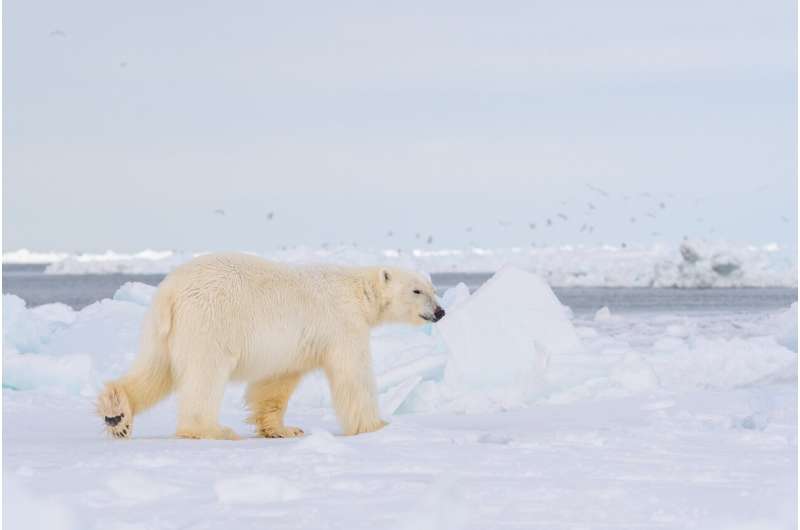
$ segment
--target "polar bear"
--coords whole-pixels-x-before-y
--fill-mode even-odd
[[[194,259],[171,272],[159,286],[143,324],[139,354],[128,374],[107,384],[97,401],[97,412],[103,418],[107,432],[118,439],[131,437],[133,417],[176,391],[178,398],[177,436],[185,438],[237,439],[237,434],[217,422],[225,385],[230,380],[247,381],[246,401],[251,414],[248,419],[263,437],[292,437],[304,434],[301,429],[284,425],[283,419],[289,398],[305,373],[322,368],[329,382],[334,408],[344,433],[350,435],[374,431],[385,425],[379,414],[369,343],[369,329],[380,324],[392,322],[419,324],[439,321],[446,312],[437,304],[432,283],[419,274],[397,268],[312,266],[298,267],[266,261],[255,256],[240,254],[211,254]]]

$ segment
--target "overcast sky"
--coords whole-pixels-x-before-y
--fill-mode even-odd
[[[794,1],[578,1],[464,2],[260,2],[7,0],[4,4],[4,249],[136,251],[146,247],[202,250],[229,248],[268,250],[283,245],[353,242],[370,247],[423,246],[431,235],[435,246],[675,241],[685,236],[793,245],[796,238],[796,6]]]

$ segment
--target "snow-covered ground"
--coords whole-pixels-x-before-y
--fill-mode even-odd
[[[495,272],[505,265],[513,265],[543,276],[553,286],[666,287],[797,286],[797,270],[795,260],[776,244],[749,245],[697,240],[684,242],[679,245],[624,246],[604,245],[600,246],[564,245],[556,247],[478,248],[455,249],[369,250],[348,246],[328,249],[299,247],[269,252],[252,252],[267,258],[291,263],[320,262],[354,265],[383,263],[408,267],[431,272]],[[3,253],[3,263],[49,263],[46,274],[165,273],[202,252],[144,251],[128,255],[111,251],[100,254],[73,254],[61,252],[33,252],[23,249]]]
[[[463,285],[442,294],[449,315],[437,327],[386,327],[374,331],[372,343],[382,411],[391,424],[381,431],[355,437],[340,437],[323,378],[310,375],[290,403],[287,422],[305,428],[307,437],[289,440],[258,439],[245,427],[241,385],[229,388],[223,408],[223,422],[248,438],[237,442],[174,440],[175,404],[172,398],[136,419],[132,441],[104,439],[99,420],[92,415],[92,400],[104,380],[119,376],[135,356],[138,329],[154,288],[141,284],[125,284],[114,297],[76,311],[61,303],[29,308],[17,296],[4,295],[4,515],[8,528],[94,529],[253,528],[400,528],[405,529],[516,528],[790,529],[797,524],[797,304],[778,312],[622,313],[611,307],[589,316],[573,316],[540,280],[515,269],[506,269],[472,296]]]

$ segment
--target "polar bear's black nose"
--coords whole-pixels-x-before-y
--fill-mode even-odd
[[[437,306],[434,312],[434,322],[438,322],[440,320],[445,316],[445,311],[442,307]]]

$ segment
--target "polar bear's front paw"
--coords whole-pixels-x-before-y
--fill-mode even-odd
[[[279,426],[281,427],[269,428],[261,428],[260,433],[263,437],[270,438],[287,438],[303,436],[305,431],[297,427],[287,426]]]
[[[387,422],[381,419],[377,419],[375,420],[365,421],[361,421],[358,426],[345,433],[348,435],[354,435],[378,431],[389,424]]]

